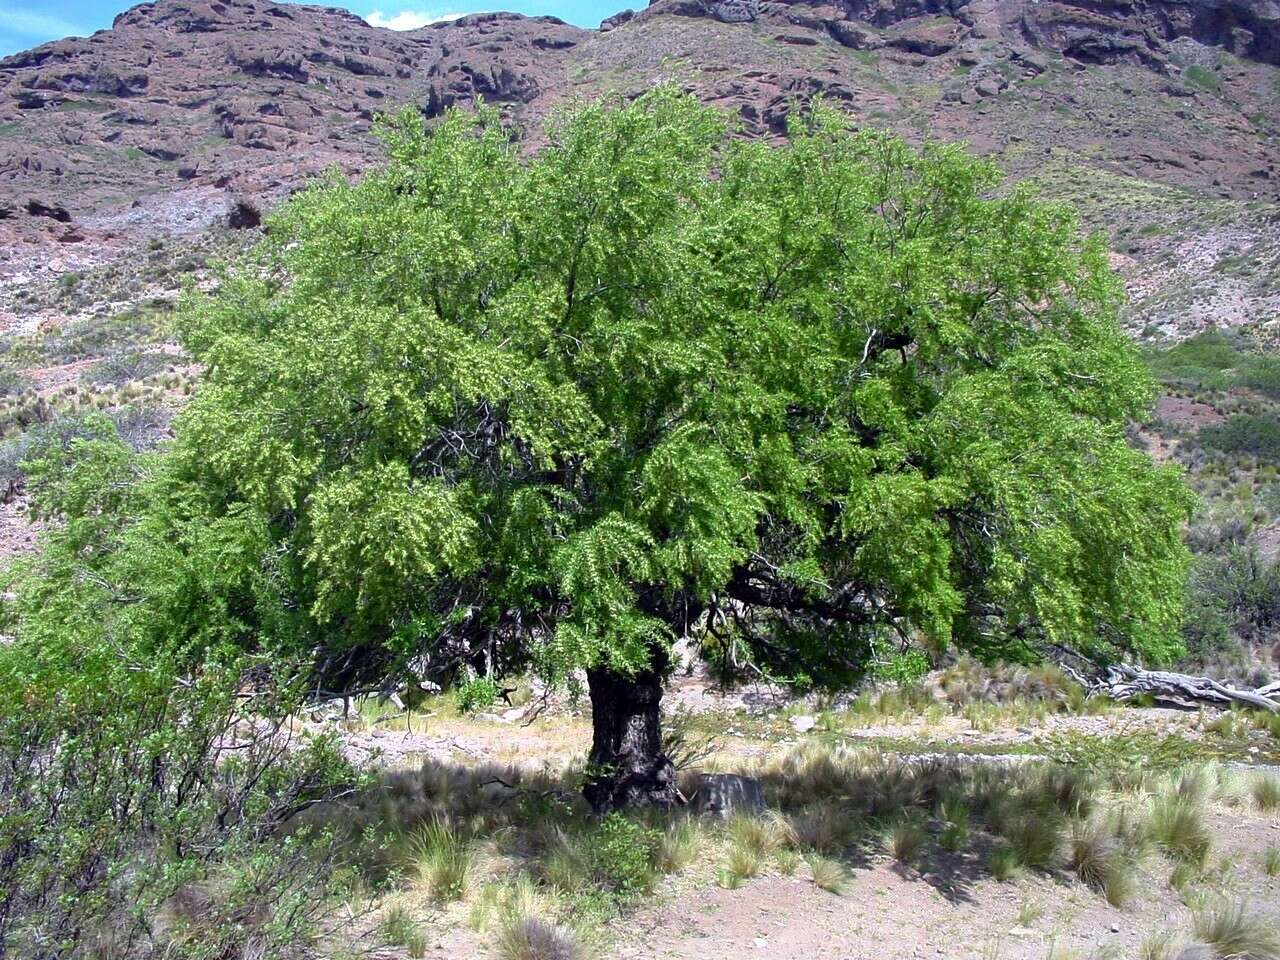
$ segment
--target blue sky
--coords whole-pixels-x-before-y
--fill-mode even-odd
[[[627,6],[629,0],[346,0],[329,0],[322,5],[343,6],[378,25],[407,29],[432,20],[476,11],[502,9],[533,15],[550,14],[580,26],[595,27],[604,18]],[[109,27],[114,16],[135,4],[129,0],[0,0],[0,57],[64,36],[86,36],[97,30]],[[646,0],[631,0],[632,7],[643,7]]]

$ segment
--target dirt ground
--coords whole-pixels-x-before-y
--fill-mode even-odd
[[[664,878],[645,903],[610,924],[600,960],[714,960],[757,957],[772,960],[1050,960],[1142,957],[1142,945],[1155,935],[1189,936],[1196,890],[1180,893],[1170,885],[1171,862],[1155,854],[1139,866],[1135,895],[1124,908],[1116,908],[1065,870],[1044,874],[1026,870],[1006,883],[993,879],[985,865],[992,841],[980,838],[960,853],[949,853],[932,843],[920,864],[907,868],[880,851],[845,859],[850,881],[840,895],[816,887],[804,862],[788,877],[773,866],[733,890],[717,883],[715,853],[703,850],[704,863]],[[431,716],[413,732],[385,728],[349,736],[354,748],[385,763],[412,767],[420,758],[468,763],[489,759],[526,764],[561,764],[584,750],[590,727],[583,715],[560,713],[525,725],[493,715],[484,720]],[[1092,716],[1047,716],[983,733],[956,716],[931,722],[873,724],[847,731],[851,743],[872,743],[886,739],[919,740],[990,752],[993,743],[1022,749],[1053,733],[1069,730],[1080,736],[1121,739],[1152,731],[1174,732],[1190,740],[1205,736],[1206,717],[1160,710],[1128,709]],[[1261,851],[1280,844],[1280,812],[1265,813],[1241,802],[1230,806],[1214,801],[1208,807],[1215,848],[1205,873],[1214,894],[1242,900],[1280,924],[1280,878],[1268,877],[1261,866]],[[762,728],[734,702],[735,711],[716,713],[707,722],[724,728],[715,765],[722,770],[761,759],[811,737],[832,737],[831,731],[797,734],[783,714]],[[492,935],[470,930],[465,905],[427,914],[427,953],[434,960],[492,956]],[[402,948],[377,948],[372,955],[383,960],[407,956]],[[714,705],[717,694],[706,689],[702,702]]]

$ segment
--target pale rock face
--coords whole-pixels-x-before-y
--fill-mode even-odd
[[[762,784],[758,779],[730,774],[702,774],[697,779],[695,792],[692,797],[687,798],[695,811],[727,818],[737,813],[754,814],[762,813],[766,807]]]

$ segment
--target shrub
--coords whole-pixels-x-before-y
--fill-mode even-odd
[[[1230,454],[1244,454],[1258,457],[1273,462],[1280,461],[1280,421],[1271,415],[1233,414],[1224,424],[1200,429],[1199,436],[1205,446]]]
[[[31,383],[24,373],[7,366],[0,366],[0,397],[11,397],[20,395],[33,387]]]
[[[501,694],[501,686],[496,679],[486,676],[478,676],[465,679],[453,687],[453,696],[458,710],[463,713],[474,713],[488,710],[495,705]]]
[[[143,380],[162,371],[173,362],[173,358],[165,354],[154,352],[129,351],[116,354],[89,367],[81,374],[82,382],[94,385],[113,385],[117,386],[137,380]]]
[[[587,836],[588,863],[593,877],[616,895],[624,898],[644,893],[651,888],[654,878],[655,856],[661,845],[661,833],[615,811],[607,816]]]

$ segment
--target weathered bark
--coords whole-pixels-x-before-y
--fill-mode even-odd
[[[665,658],[660,656],[648,669],[634,674],[625,674],[606,669],[588,670],[588,683],[593,715],[593,742],[588,765],[589,773],[584,795],[596,813],[605,813],[623,808],[648,806],[669,807],[679,802],[674,766],[662,750],[660,714]]]
[[[1162,671],[1145,671],[1127,665],[1109,666],[1102,677],[1088,684],[1092,693],[1103,693],[1119,701],[1130,700],[1143,695],[1149,695],[1162,702],[1189,707],[1203,704],[1224,707],[1241,704],[1273,712],[1280,712],[1280,699],[1275,699],[1280,685],[1274,684],[1252,691],[1230,687],[1214,679]]]

